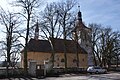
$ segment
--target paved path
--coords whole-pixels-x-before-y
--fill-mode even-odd
[[[112,73],[114,72],[107,74],[95,75],[91,75],[91,77],[93,77],[98,78],[96,77],[100,78],[103,78],[113,80],[120,80],[120,73]]]
[[[77,75],[73,74],[68,74],[62,75],[59,77],[48,77],[43,79],[35,78],[16,78],[4,79],[0,79],[1,80],[120,80],[120,73],[116,72],[118,73],[114,72],[111,72],[107,74],[92,74],[94,75],[86,74],[88,75],[84,74]]]

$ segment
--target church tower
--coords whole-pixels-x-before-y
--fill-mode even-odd
[[[34,39],[38,40],[39,36],[39,27],[38,20],[37,23],[33,26],[37,27],[35,29],[35,34]]]
[[[75,41],[76,40],[80,45],[88,54],[88,66],[94,65],[93,64],[93,59],[92,56],[93,58],[92,53],[92,40],[91,42],[92,36],[91,37],[92,33],[92,30],[90,28],[86,27],[82,21],[82,15],[79,9],[77,16],[77,18],[75,23],[75,27],[73,31],[73,36]],[[80,9],[80,6],[79,7]]]

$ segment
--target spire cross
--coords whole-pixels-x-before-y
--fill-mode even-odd
[[[80,6],[78,6],[79,12],[80,10]]]

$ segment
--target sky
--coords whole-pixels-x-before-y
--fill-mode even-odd
[[[105,26],[112,26],[110,27],[114,30],[116,30],[120,31],[120,0],[78,0],[79,4],[80,4],[81,8],[80,7],[83,17],[83,21],[86,21],[84,22],[88,24],[91,23],[96,23],[101,24]]]
[[[120,31],[120,27],[119,29],[120,25],[120,0],[77,0],[77,4],[76,5],[80,5],[80,9],[82,13],[82,16],[83,20],[86,24],[87,25],[90,23],[96,23],[101,24],[107,27],[108,26],[112,26],[110,27],[114,30],[116,30]],[[0,0],[0,7],[1,5],[4,9],[8,9],[10,8],[8,3],[12,0]],[[56,1],[61,1],[59,0],[46,0],[47,4],[48,3]],[[77,6],[75,7],[78,8]]]

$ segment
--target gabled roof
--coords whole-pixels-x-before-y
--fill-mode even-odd
[[[52,50],[50,44],[47,40],[41,40],[37,39],[39,40],[33,39],[31,38],[29,42],[28,43],[28,51],[41,52],[50,52]]]
[[[30,39],[29,43],[28,44],[28,51],[41,52],[48,52],[46,53],[52,52],[52,50],[50,42],[47,40],[42,40]],[[79,44],[72,40],[65,40],[66,48],[66,53],[76,53],[78,51],[80,53],[84,53],[82,54],[86,53],[84,54],[88,53],[82,48],[81,48]],[[64,46],[64,40],[63,39],[59,39],[53,38],[55,39],[51,39],[53,46],[54,44],[54,49],[55,53],[64,53],[65,49],[64,48],[65,44]]]

